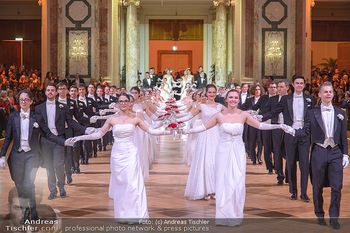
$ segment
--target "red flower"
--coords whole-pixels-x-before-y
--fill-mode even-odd
[[[172,128],[176,128],[178,126],[176,125],[178,124],[172,123],[168,125],[169,129],[171,127]]]
[[[176,106],[171,106],[171,108],[179,108]]]
[[[165,116],[164,115],[161,115],[157,118],[161,118]]]
[[[170,108],[166,108],[165,111],[170,111],[172,109]]]
[[[171,115],[170,113],[166,113],[165,115],[164,113],[164,116]]]
[[[184,122],[179,121],[181,122],[178,122],[178,124],[182,124]]]
[[[175,111],[175,113],[181,113],[179,111]]]

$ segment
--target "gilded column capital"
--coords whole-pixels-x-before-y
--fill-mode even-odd
[[[315,0],[310,0],[310,5],[312,9],[315,5]]]
[[[216,7],[220,6],[218,5],[223,5],[228,7],[233,6],[235,6],[235,0],[213,0],[213,5]]]
[[[119,0],[119,4],[124,6],[127,7],[132,4],[136,6],[137,8],[140,4],[140,0]]]
[[[42,4],[42,0],[38,0],[38,5],[41,6],[42,6],[43,2]]]

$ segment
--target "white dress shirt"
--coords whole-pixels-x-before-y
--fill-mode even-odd
[[[56,102],[55,100],[51,101],[47,100],[46,102],[47,116],[48,122],[48,126],[50,130],[54,135],[58,135],[58,134],[55,123],[56,111]]]
[[[331,146],[332,148],[336,146],[334,142],[334,109],[332,104],[329,106],[328,107],[321,103],[321,111],[323,124],[325,131],[325,140],[323,144],[318,143],[318,145],[323,147],[326,148],[327,146]]]
[[[241,99],[243,105],[246,101],[248,94],[249,93],[241,93]]]
[[[105,95],[105,97],[104,95],[105,99],[108,99],[106,100],[110,101],[110,95]]]
[[[303,128],[304,124],[304,101],[303,94],[297,96],[295,92],[293,95],[293,123],[292,128],[295,129],[299,129]]]
[[[88,94],[88,97],[94,100],[95,101],[96,101],[95,96],[95,95]]]
[[[27,112],[24,112],[22,108],[21,110],[20,117],[21,115],[20,124],[21,128],[20,139],[20,147],[18,151],[23,151],[27,152],[31,150],[29,143],[29,135],[30,109],[27,110]]]
[[[254,104],[257,104],[258,100],[259,102],[260,97],[254,97]]]
[[[83,102],[85,105],[86,106],[87,106],[87,102],[85,97],[83,97],[79,96],[79,101]]]
[[[278,122],[279,124],[283,124],[284,122],[283,114],[281,113],[279,113],[278,118]],[[279,101],[277,102],[281,102],[280,101],[282,97],[283,96],[279,96]]]
[[[67,105],[67,98],[60,98],[59,96],[58,101],[59,102]]]

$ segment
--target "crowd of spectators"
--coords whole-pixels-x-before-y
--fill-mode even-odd
[[[0,127],[0,138],[3,138],[2,130],[6,130],[6,119],[10,113],[18,110],[19,106],[16,96],[19,91],[23,89],[28,89],[33,93],[34,99],[32,107],[33,108],[37,105],[45,101],[45,96],[44,91],[49,82],[57,84],[62,81],[67,83],[69,86],[84,81],[83,79],[79,78],[79,74],[75,74],[72,79],[68,73],[62,78],[55,73],[49,72],[44,76],[42,76],[41,71],[37,69],[33,69],[27,70],[22,67],[18,67],[14,66],[8,67],[0,65]],[[348,74],[345,70],[339,71],[338,69],[328,68],[321,69],[317,68],[312,71],[311,82],[306,84],[305,93],[313,96],[318,100],[318,91],[321,84],[326,81],[332,82],[335,91],[334,102],[339,103],[350,100],[350,82]],[[109,84],[103,80],[103,76],[98,80],[90,80],[96,85],[105,86]],[[263,78],[261,83],[264,87],[268,85],[268,83],[274,81],[272,77]],[[294,88],[290,85],[290,92],[291,94]]]

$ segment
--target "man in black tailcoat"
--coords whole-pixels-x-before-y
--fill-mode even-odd
[[[33,102],[33,94],[28,90],[22,90],[19,94],[19,99],[21,110],[10,115],[7,127],[6,136],[0,155],[0,167],[5,168],[5,155],[10,146],[10,145],[13,140],[13,145],[8,159],[8,163],[11,177],[15,183],[17,189],[20,205],[23,215],[20,224],[24,224],[26,220],[38,220],[38,214],[36,209],[35,188],[35,180],[37,171],[39,167],[41,152],[39,142],[39,126],[41,121],[39,116],[30,111],[30,106]],[[51,140],[55,135],[50,135]]]
[[[312,139],[311,146],[311,159],[310,157],[311,169],[310,176],[313,189],[314,212],[317,217],[317,223],[321,225],[327,225],[324,218],[323,201],[323,187],[331,187],[331,198],[329,210],[330,224],[332,228],[337,229],[341,228],[338,222],[340,209],[341,193],[343,178],[343,168],[347,167],[349,163],[347,135],[345,113],[344,111],[331,105],[334,94],[333,86],[331,82],[324,82],[321,86],[318,95],[322,102],[319,107],[308,111],[307,120],[303,129],[294,131],[290,126],[288,131],[296,136],[294,137],[301,137],[307,134],[311,134]]]
[[[64,165],[65,159],[65,152],[64,143],[67,138],[66,131],[66,125],[71,126],[74,130],[83,134],[85,133],[86,127],[81,126],[80,124],[74,121],[67,105],[58,102],[55,98],[57,94],[56,85],[49,83],[45,90],[45,94],[47,98],[47,101],[35,107],[35,113],[41,117],[41,124],[45,125],[45,128],[41,127],[41,135],[40,140],[41,146],[41,150],[46,152],[43,155],[48,178],[48,186],[50,191],[49,200],[55,199],[57,196],[57,185],[59,189],[61,198],[66,198],[66,192],[64,188],[65,182],[65,169]],[[50,136],[49,131],[58,139],[57,143],[53,142]]]
[[[273,170],[274,166],[272,159],[272,151],[273,147],[272,142],[272,130],[264,130],[259,133],[261,133],[264,156],[265,164],[269,174],[273,174]],[[258,101],[251,109],[255,111],[259,110],[259,114],[264,114],[271,110],[269,106],[271,97],[277,96],[276,95],[277,91],[277,87],[275,83],[272,82],[268,84],[268,95],[264,95],[260,97]],[[268,120],[267,123],[271,124],[271,120]]]
[[[303,128],[307,112],[309,109],[313,109],[316,103],[315,99],[312,96],[302,93],[305,86],[305,78],[302,76],[294,75],[292,81],[293,81],[294,93],[282,97],[281,100],[271,112],[256,116],[258,120],[267,121],[265,120],[277,117],[281,113],[283,114],[284,124],[291,126],[295,130]],[[297,161],[299,161],[299,166],[301,179],[301,193],[300,198],[306,202],[309,202],[310,200],[307,194],[307,190],[309,170],[309,157],[310,137],[308,136],[298,138],[291,136],[293,135],[286,134],[284,140],[286,148],[286,155],[289,185],[289,192],[292,194],[290,198],[292,200],[297,200]]]
[[[198,71],[195,76],[194,78],[195,80],[197,90],[198,89],[204,88],[206,87],[208,83],[207,82],[207,75],[204,73],[203,68],[202,66],[199,66]]]

